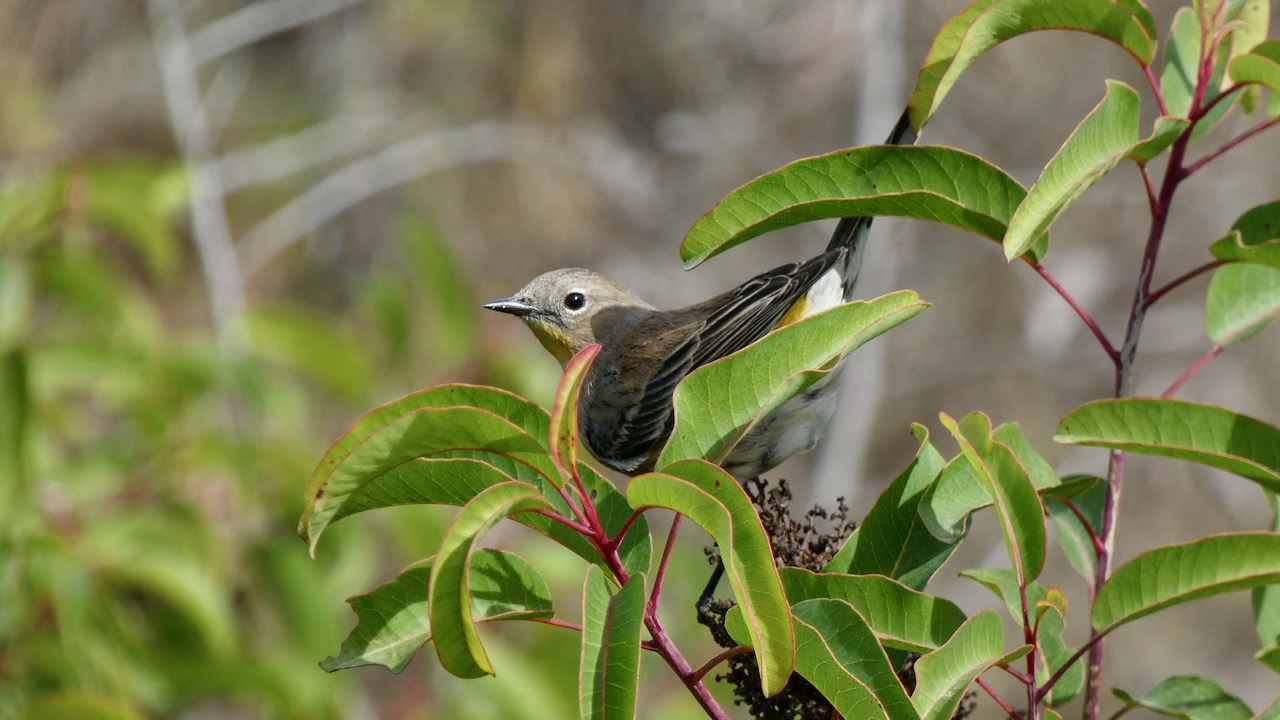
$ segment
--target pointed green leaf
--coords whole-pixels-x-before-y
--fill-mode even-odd
[[[1280,643],[1267,645],[1257,652],[1253,658],[1275,673],[1280,674]],[[1275,714],[1266,716],[1280,718],[1280,703],[1269,708]]]
[[[1221,407],[1172,399],[1129,398],[1097,401],[1079,407],[1060,422],[1055,440],[1060,443],[1087,445],[1178,458],[1225,470],[1257,482],[1272,492],[1280,491],[1280,429]]]
[[[918,720],[919,716],[875,635],[864,619],[850,604],[838,599],[814,599],[798,603],[792,608],[797,636],[795,670],[817,688],[844,718],[883,718],[887,720]]]
[[[1187,720],[1250,720],[1254,714],[1244,702],[1227,692],[1217,682],[1198,676],[1175,676],[1163,680],[1141,697],[1136,697],[1120,689],[1113,689],[1114,695],[1129,707],[1141,707],[1163,716]]]
[[[1004,637],[1002,620],[994,611],[984,610],[969,618],[945,645],[917,660],[915,665],[917,684],[911,699],[922,720],[949,720],[972,682],[987,669],[1000,662],[1009,662],[1025,654],[1031,648],[1024,646],[1008,654],[1003,651]]]
[[[455,676],[467,678],[494,674],[476,630],[469,570],[477,542],[499,521],[514,514],[551,508],[537,488],[525,483],[513,481],[492,486],[481,492],[460,510],[442,540],[430,573],[428,595],[429,620],[435,636],[435,647],[442,666]]]
[[[615,596],[612,592],[612,586],[598,567],[592,566],[588,570],[583,592],[583,625],[579,688],[580,717],[586,720],[626,720],[635,717],[638,690],[641,638],[645,600],[645,580],[642,574],[633,575]]]
[[[909,104],[912,125],[920,129],[934,113],[963,71],[987,51],[1004,41],[1032,31],[1052,29],[1083,31],[1114,42],[1128,52],[1144,67],[1150,64],[1155,51],[1157,32],[1149,11],[1137,0],[1074,0],[1068,4],[1057,0],[977,0],[945,24],[936,36],[924,62]]]
[[[1027,471],[1008,446],[994,439],[989,418],[979,413],[971,413],[958,423],[943,413],[942,421],[960,445],[962,452],[985,483],[993,501],[1013,568],[1017,571],[1021,582],[1029,582],[1039,576],[1044,564],[1046,543],[1044,511]]]
[[[1104,98],[1082,121],[1047,165],[1014,214],[1003,242],[1006,258],[1012,260],[1022,255],[1033,246],[1065,208],[1127,156],[1138,143],[1139,100],[1136,90],[1123,83],[1113,80],[1107,82],[1107,92]]]
[[[358,624],[350,633],[337,654],[320,663],[321,667],[329,672],[366,665],[381,665],[396,673],[403,671],[417,649],[432,639],[427,603],[433,557],[408,566],[393,580],[347,600],[358,617]],[[480,549],[473,554],[469,571],[472,615],[476,622],[553,617],[550,590],[538,571],[517,555],[493,549]]]
[[[1205,322],[1208,335],[1216,344],[1227,345],[1251,337],[1280,315],[1280,269],[1252,263],[1241,262],[1227,264],[1217,269],[1206,294]]]
[[[1007,173],[975,155],[954,148],[915,146],[869,146],[849,149],[797,161],[759,177],[731,192],[693,225],[682,244],[680,254],[689,268],[751,238],[788,226],[828,218],[887,215],[932,220],[999,241],[1003,238],[1009,218],[1027,191]]]
[[[1065,627],[1065,601],[1057,589],[1050,589],[1045,596],[1055,609],[1043,613],[1038,623],[1036,637],[1040,650],[1037,666],[1037,679],[1042,686],[1062,668],[1068,661],[1072,660],[1076,650],[1064,643],[1063,635]],[[1049,705],[1059,707],[1073,700],[1083,689],[1085,681],[1085,662],[1082,656],[1059,678],[1049,693]],[[1053,602],[1055,594],[1060,603]]]
[[[602,348],[601,344],[595,343],[587,346],[567,362],[557,390],[551,418],[551,430],[550,447],[552,456],[560,472],[551,478],[558,488],[562,486],[565,479],[570,478],[578,464],[579,431],[578,426],[578,400],[582,384],[590,367]]]
[[[686,460],[668,465],[659,473],[651,473],[635,477],[627,488],[627,498],[635,508],[656,507],[668,508],[688,517],[706,531],[719,546],[727,577],[745,617],[760,669],[762,688],[767,697],[782,690],[793,667],[794,639],[789,609],[766,533],[746,493],[732,477],[719,468],[702,460]]]
[[[1273,268],[1280,269],[1280,201],[1265,204],[1252,208],[1241,215],[1233,225],[1230,233],[1210,246],[1210,251],[1214,258],[1226,261],[1238,260],[1261,264]]]
[[[826,598],[840,600],[852,606],[885,646],[917,652],[928,652],[945,643],[967,618],[953,602],[919,592],[891,579],[877,575],[852,575],[812,572],[801,568],[787,567],[779,571],[787,598],[793,607],[808,600]]]
[[[1144,553],[1117,569],[1099,591],[1092,612],[1092,625],[1101,632],[1107,632],[1123,624],[1170,607],[1203,597],[1280,582],[1280,533],[1257,532],[1217,535],[1182,544],[1158,548]]]
[[[780,328],[745,349],[695,370],[675,389],[675,428],[657,463],[658,470],[675,461],[698,458],[722,464],[733,448],[758,422],[789,399],[827,377],[843,357],[871,339],[918,314],[926,306],[914,292],[902,291],[868,302],[846,303]]]
[[[932,486],[946,462],[929,441],[927,428],[913,423],[912,430],[920,444],[919,450],[910,464],[881,495],[858,527],[824,569],[825,573],[841,573],[857,575],[882,575],[896,579],[916,590],[921,590],[957,547],[956,543],[937,539],[926,527],[919,513],[920,506],[928,488]]]

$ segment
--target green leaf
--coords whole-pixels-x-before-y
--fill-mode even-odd
[[[1161,116],[1155,122],[1151,136],[1132,145],[1126,157],[1145,162],[1152,160],[1175,142],[1180,135],[1190,127],[1190,121],[1181,118],[1166,116]]]
[[[1280,429],[1221,407],[1170,399],[1127,398],[1090,402],[1076,409],[1060,422],[1055,440],[1061,443],[1085,445],[1177,458],[1228,471],[1254,481],[1273,492],[1280,491]]]
[[[1199,70],[1201,47],[1201,25],[1193,8],[1183,7],[1176,12],[1165,48],[1163,68],[1160,77],[1160,91],[1168,114],[1178,117],[1187,117],[1190,112]]]
[[[1026,654],[1030,647],[1024,646],[1008,654],[1003,651],[1004,637],[1002,620],[994,611],[984,610],[969,618],[944,646],[918,659],[915,665],[917,684],[911,699],[923,720],[950,720],[970,685],[983,671],[1000,662],[1009,662]]]
[[[588,569],[583,592],[583,625],[579,688],[580,717],[585,719],[622,720],[634,718],[638,693],[641,638],[645,600],[645,580],[642,574],[635,575],[614,595],[602,571],[595,565]]]
[[[812,572],[801,568],[787,567],[780,571],[782,583],[792,607],[809,600],[828,598],[842,601],[851,605],[884,645],[914,652],[928,652],[945,643],[967,618],[953,602],[919,592],[889,578],[877,575],[852,575]]]
[[[1128,52],[1144,67],[1150,64],[1155,51],[1157,32],[1149,11],[1137,0],[1074,0],[1068,4],[1057,0],[978,0],[945,24],[935,37],[919,75],[909,106],[913,128],[921,128],[935,112],[962,72],[987,51],[1004,41],[1032,31],[1054,29],[1083,31],[1112,41]]]
[[[1100,527],[1107,490],[1105,483],[1099,479],[1093,478],[1097,482],[1088,490],[1072,499],[1044,496],[1045,507],[1056,528],[1058,541],[1069,563],[1085,580],[1092,588],[1096,575],[1097,552],[1092,539]],[[1067,504],[1072,503],[1084,517],[1087,527]]]
[[[478,541],[499,521],[514,514],[542,509],[551,509],[536,487],[515,481],[492,486],[481,492],[460,510],[442,540],[430,573],[428,595],[429,621],[435,635],[435,647],[442,666],[457,677],[470,678],[494,673],[476,630],[469,570]]]
[[[700,460],[686,460],[666,466],[662,472],[644,474],[633,479],[627,489],[627,497],[634,508],[659,507],[668,508],[688,517],[706,531],[719,546],[728,579],[745,617],[760,670],[763,693],[769,697],[782,690],[793,667],[794,638],[789,609],[766,533],[746,493],[732,477],[716,466]]]
[[[365,510],[414,503],[463,505],[488,486],[513,479],[538,486],[557,512],[569,517],[573,513],[548,478],[558,473],[545,444],[551,431],[547,411],[516,395],[495,388],[461,385],[446,385],[423,390],[369,411],[332,445],[311,476],[306,495],[307,505],[298,528],[314,554],[320,535],[331,523]],[[618,489],[584,463],[579,465],[579,476],[592,496],[603,527],[610,534],[620,531],[632,510]],[[557,541],[591,563],[605,562],[594,545],[566,526],[538,514],[521,514],[516,520]],[[618,550],[629,572],[646,572],[650,566],[652,550],[647,521],[638,517]]]
[[[1246,53],[1237,56],[1230,62],[1228,74],[1232,81],[1239,84],[1256,83],[1275,93],[1280,92],[1280,40],[1268,40],[1255,46]]]
[[[1269,585],[1256,588],[1252,591],[1252,608],[1256,628],[1264,649],[1271,647],[1273,661],[1280,661],[1280,655],[1275,654],[1275,648],[1280,645],[1280,585]],[[1280,496],[1264,490],[1265,499],[1271,510],[1273,517],[1270,531],[1280,533]],[[1270,666],[1280,674],[1280,663]]]
[[[1238,262],[1225,265],[1217,269],[1207,291],[1205,317],[1206,329],[1211,340],[1220,345],[1228,345],[1251,337],[1280,315],[1280,269],[1254,263]]]
[[[791,398],[828,376],[842,357],[873,338],[918,314],[926,306],[913,291],[901,291],[867,302],[846,303],[778,329],[747,348],[695,370],[679,384],[674,394],[675,427],[657,462],[658,469],[678,460],[698,458],[722,464],[737,443],[763,418]]]
[[[827,218],[887,215],[925,219],[967,230],[999,242],[1003,238],[1009,218],[1027,191],[1007,173],[979,157],[954,148],[926,146],[869,146],[849,149],[797,161],[759,177],[731,192],[693,225],[682,244],[680,253],[688,268],[758,235],[793,225]]]
[[[797,636],[795,667],[798,673],[811,683],[829,700],[843,718],[884,718],[888,720],[916,720],[919,716],[875,635],[864,619],[850,604],[838,599],[814,599],[798,603],[792,608]]]
[[[1257,652],[1254,657],[1260,663],[1274,672],[1280,675],[1280,643],[1266,646]],[[1268,708],[1273,713],[1265,716],[1269,718],[1276,718],[1280,717],[1280,701]],[[1264,717],[1260,713],[1259,718]]]
[[[1135,697],[1121,689],[1113,689],[1114,695],[1129,707],[1141,707],[1161,715],[1182,720],[1250,720],[1254,714],[1245,703],[1227,692],[1216,682],[1197,676],[1173,676],[1162,681],[1141,697]]]
[[[937,539],[926,527],[919,513],[920,506],[928,488],[932,486],[946,462],[929,441],[927,428],[913,423],[912,430],[920,444],[920,448],[910,464],[879,497],[860,525],[850,536],[833,559],[824,567],[824,572],[863,575],[877,574],[896,579],[915,590],[921,590],[957,547],[956,543]]]
[[[1037,578],[1044,566],[1046,542],[1043,507],[1027,472],[1009,447],[993,438],[990,419],[979,413],[971,413],[958,423],[945,413],[941,420],[960,445],[962,452],[985,483],[993,501],[1012,566],[1018,574],[1020,583],[1027,583]]]
[[[427,601],[434,558],[427,558],[407,567],[393,580],[347,600],[358,617],[358,624],[350,633],[337,654],[320,663],[321,667],[329,672],[366,665],[381,665],[396,673],[402,671],[417,650],[432,638]],[[523,619],[548,618],[553,616],[550,591],[539,573],[520,556],[494,549],[479,549],[472,556],[469,571],[471,613],[476,622]]]
[[[1104,98],[1080,123],[1054,157],[1050,159],[1039,179],[1030,189],[1010,221],[1008,231],[1003,242],[1006,258],[1012,260],[1024,254],[1037,242],[1064,209],[1126,157],[1138,142],[1139,99],[1136,90],[1123,83],[1112,80],[1107,82],[1107,92]]]
[[[1210,251],[1214,258],[1225,261],[1239,260],[1261,264],[1273,268],[1280,269],[1280,200],[1255,207],[1242,214],[1233,225],[1230,233],[1210,246]]]
[[[1158,548],[1144,553],[1117,569],[1098,592],[1092,612],[1092,625],[1101,632],[1109,632],[1116,627],[1164,609],[1203,597],[1280,582],[1280,533],[1257,532],[1217,535],[1182,544]]]
[[[579,432],[578,425],[578,401],[582,384],[587,372],[603,346],[599,344],[591,344],[578,353],[566,364],[562,378],[558,386],[551,416],[551,427],[550,450],[559,473],[550,478],[557,488],[562,486],[565,479],[570,478],[578,465]]]
[[[31,390],[29,386],[29,365],[26,353],[16,349],[7,351],[0,350],[0,472],[6,479],[0,486],[0,527],[15,527],[20,514],[28,512],[27,450],[31,409]]]

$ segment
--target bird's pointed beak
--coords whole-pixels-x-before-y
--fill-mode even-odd
[[[511,297],[484,303],[484,308],[520,317],[525,317],[531,315],[535,312],[536,308],[528,303],[523,301],[516,296]]]

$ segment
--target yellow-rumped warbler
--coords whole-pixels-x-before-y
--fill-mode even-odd
[[[586,447],[600,462],[631,475],[650,470],[673,427],[673,393],[678,383],[691,371],[750,345],[775,328],[850,300],[872,218],[842,218],[825,252],[808,261],[788,264],[761,274],[719,296],[683,309],[660,311],[618,283],[593,271],[573,267],[540,274],[513,296],[484,304],[485,308],[519,317],[562,366],[585,346],[599,342],[603,347],[584,382],[579,401],[579,430]],[[741,481],[756,477],[796,453],[813,448],[835,409],[835,373],[831,373],[760,421],[730,453],[723,467]],[[911,143],[916,138],[904,114],[885,144]]]

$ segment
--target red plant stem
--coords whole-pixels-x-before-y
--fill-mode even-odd
[[[1001,709],[1005,711],[1011,720],[1022,720],[1022,717],[1017,710],[1010,705],[992,688],[979,676],[975,681],[996,703]]]
[[[1104,553],[1106,549],[1104,544],[1078,506],[1068,498],[1062,498],[1054,496],[1055,498],[1064,504],[1076,517],[1089,534],[1090,539],[1096,556]],[[1095,589],[1090,588],[1091,592]]]
[[[1025,685],[1029,684],[1033,681],[1027,675],[1006,664],[1000,664],[996,666],[1003,670],[1019,682]]]
[[[1098,644],[1109,633],[1108,632],[1098,633],[1093,636],[1066,661],[1043,685],[1037,693],[1037,702],[1043,699],[1051,690],[1066,672],[1085,654]]]
[[[573,630],[583,632],[583,626],[581,625],[560,620],[556,618],[530,618],[532,621],[555,627]]]
[[[1250,138],[1280,124],[1280,117],[1261,123],[1227,142],[1222,146],[1191,164],[1186,170],[1187,175],[1193,174],[1206,165]]]
[[[587,537],[591,537],[593,532],[591,528],[585,525],[578,523],[563,516],[556,512],[550,510],[540,509],[532,512],[548,518],[565,526]]]
[[[1093,334],[1114,364],[1119,363],[1119,355],[1114,346],[1092,317],[1058,281],[1041,265],[1026,255],[1022,255],[1023,260],[1052,287],[1067,303],[1080,318]]]
[[[647,610],[656,614],[657,607],[661,592],[665,574],[680,526],[684,517],[677,512],[673,518],[658,569],[655,575]]]
[[[716,666],[730,658],[735,656],[752,652],[752,648],[745,646],[738,646],[738,647],[726,649],[712,658],[698,670],[694,672],[693,679],[700,681]]]
[[[1156,100],[1159,110],[1161,116],[1168,115],[1168,110],[1163,97],[1158,79],[1156,78],[1150,65],[1143,66],[1143,73]]]
[[[1208,364],[1215,357],[1223,350],[1224,345],[1220,344],[1214,344],[1209,351],[1198,360],[1181,376],[1176,380],[1161,394],[1161,398],[1170,398],[1189,380]]]
[[[1028,583],[1019,569],[1019,591],[1022,615],[1022,623],[1024,631],[1024,642],[1032,648],[1026,657],[1026,673],[1028,680],[1026,687],[1028,708],[1027,713],[1027,720],[1040,720],[1043,716],[1043,710],[1036,701],[1037,693],[1036,678],[1037,632],[1030,619],[1031,611],[1028,605],[1026,588]]]
[[[633,511],[618,531],[612,538],[608,538],[600,549],[605,552],[615,550],[618,548],[633,524],[643,513],[643,509],[638,509]]]
[[[1170,281],[1150,294],[1147,299],[1147,306],[1149,307],[1170,291],[1190,280],[1200,275],[1223,265],[1225,261],[1217,260],[1213,260],[1195,268]]]

